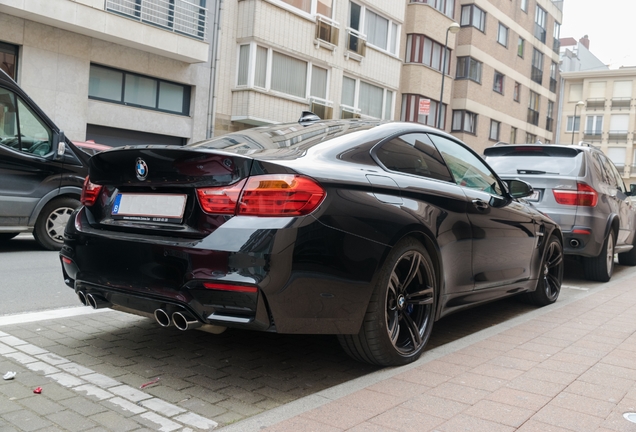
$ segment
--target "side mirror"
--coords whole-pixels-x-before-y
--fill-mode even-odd
[[[54,160],[60,160],[64,157],[65,149],[66,151],[65,135],[63,131],[59,131],[53,135],[53,141],[52,145],[54,154]]]
[[[514,198],[522,198],[527,197],[533,194],[534,190],[532,186],[528,183],[524,181],[516,179],[507,181],[510,192],[510,195]]]

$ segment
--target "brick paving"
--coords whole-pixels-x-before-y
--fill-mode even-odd
[[[112,311],[0,327],[0,376],[10,369],[18,373],[13,381],[0,380],[0,431],[72,431],[213,430],[226,432],[273,431],[524,431],[636,431],[636,424],[626,421],[622,414],[636,411],[636,269],[622,268],[609,284],[587,284],[575,278],[569,281],[576,296],[541,309],[509,299],[447,317],[437,323],[427,351],[417,363],[400,368],[378,369],[346,358],[333,336],[294,336],[230,330],[220,335],[160,328],[150,320]],[[141,389],[141,385],[159,377],[159,382]],[[40,385],[43,394],[32,393]]]

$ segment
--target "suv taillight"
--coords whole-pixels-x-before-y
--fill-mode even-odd
[[[309,214],[319,206],[326,194],[324,190],[320,185],[310,178],[288,174],[254,176],[230,186],[211,188],[198,188],[197,193],[201,206],[205,212],[213,214],[233,214],[255,216],[299,216]]]
[[[590,186],[584,183],[577,183],[577,190],[566,190],[558,189],[553,191],[555,199],[558,204],[567,205],[588,206],[592,207],[596,206],[598,199],[598,193]]]
[[[86,206],[90,206],[94,205],[101,191],[102,187],[101,185],[97,185],[90,182],[88,175],[85,179],[81,195],[80,202]]]

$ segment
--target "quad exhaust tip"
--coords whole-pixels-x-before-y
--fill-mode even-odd
[[[162,309],[157,309],[154,311],[154,315],[155,319],[160,326],[164,327],[168,327],[172,325],[172,321],[170,317],[166,311]]]
[[[89,306],[88,299],[87,301],[86,295],[84,291],[78,291],[77,294],[80,301],[82,305],[87,306]]]
[[[197,328],[202,326],[202,323],[198,321],[195,317],[186,312],[174,312],[172,315],[172,320],[176,328],[182,331],[184,331]]]
[[[89,293],[85,295],[88,305],[89,305],[94,309],[100,309],[110,307],[111,304],[104,298],[98,295],[94,295],[94,294]]]

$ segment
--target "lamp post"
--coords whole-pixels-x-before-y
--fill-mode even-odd
[[[439,102],[437,110],[437,128],[441,130],[441,112],[443,105],[444,85],[446,61],[447,51],[449,32],[454,34],[458,33],[460,29],[460,25],[456,22],[452,22],[449,26],[446,31],[446,35],[442,63],[442,69],[441,92]]]
[[[582,101],[578,101],[575,105],[574,110],[574,115],[573,119],[572,132],[571,145],[575,144],[574,143],[574,137],[576,121],[576,116],[577,108],[580,106],[582,106],[586,104]],[[580,121],[579,123],[579,128],[580,126]]]

